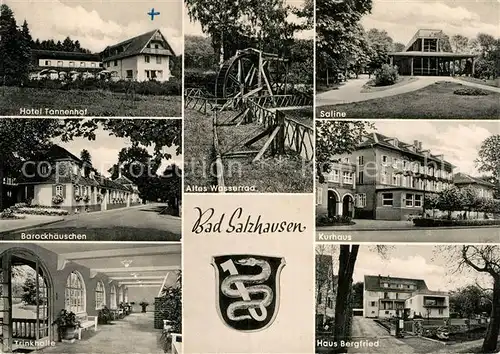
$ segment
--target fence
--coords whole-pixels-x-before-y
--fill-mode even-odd
[[[284,124],[283,128],[285,132],[284,137],[284,142],[285,146],[298,153],[301,157],[307,161],[311,161],[313,159],[314,151],[314,129],[306,125],[291,118],[286,118],[284,112],[277,111],[277,115],[282,115]]]

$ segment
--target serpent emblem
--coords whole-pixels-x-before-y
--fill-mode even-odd
[[[255,275],[239,274],[232,260],[227,261],[221,265],[225,271],[229,271],[230,275],[225,278],[221,285],[221,292],[226,296],[230,298],[243,298],[243,301],[235,301],[229,305],[226,312],[229,319],[233,321],[239,321],[253,319],[257,321],[265,321],[267,317],[267,308],[273,300],[274,294],[270,287],[261,283],[268,280],[272,272],[270,264],[265,260],[248,257],[234,262],[240,265],[261,268],[261,272]],[[263,294],[263,299],[252,300],[251,294]],[[248,310],[249,314],[239,315],[234,314],[238,310]]]

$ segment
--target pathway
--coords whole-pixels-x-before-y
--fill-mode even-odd
[[[123,319],[114,321],[108,325],[98,325],[98,330],[94,333],[92,329],[87,329],[82,335],[82,340],[71,343],[57,343],[55,347],[48,347],[35,352],[44,354],[55,353],[74,354],[79,353],[106,354],[117,353],[121,354],[144,353],[159,354],[163,352],[159,344],[159,339],[161,335],[161,331],[154,328],[154,312],[148,312],[146,313],[133,313]]]
[[[413,348],[407,345],[402,341],[390,335],[387,330],[384,329],[371,319],[358,316],[354,316],[352,326],[352,342],[356,343],[356,342],[360,343],[360,347],[350,349],[349,352],[358,353],[403,353],[407,354],[414,353]],[[378,343],[378,345],[372,347],[363,345],[363,343]]]
[[[480,84],[456,79],[457,78],[442,76],[428,76],[414,77],[418,79],[403,85],[381,91],[369,92],[361,93],[362,88],[369,80],[368,75],[360,75],[359,79],[351,79],[337,89],[317,94],[316,97],[316,107],[329,105],[333,105],[357,102],[386,97],[397,95],[418,90],[435,83],[446,81],[495,92],[500,94],[500,88]]]
[[[34,227],[38,225],[46,225],[55,222],[64,220],[64,217],[56,216],[32,215],[26,215],[25,219],[0,219],[0,234],[4,232],[8,232],[20,229],[29,228]]]

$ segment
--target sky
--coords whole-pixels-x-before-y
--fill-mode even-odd
[[[127,39],[158,28],[167,40],[176,54],[182,54],[182,0],[156,0],[152,1],[140,0],[0,0],[11,8],[19,25],[21,25],[26,18],[33,38],[45,39],[64,40],[68,35],[74,40],[79,40],[82,46],[94,52],[101,52],[106,46],[115,44]],[[147,14],[154,5],[155,12],[161,12],[152,22]]]
[[[85,138],[76,138],[73,140],[66,143],[62,142],[58,139],[54,140],[54,142],[66,149],[79,158],[81,150],[86,149],[89,151],[92,158],[92,164],[102,175],[109,177],[108,169],[112,167],[117,162],[119,153],[122,148],[131,147],[132,145],[129,139],[125,138],[119,138],[114,136],[110,136],[108,132],[101,129],[96,131],[96,141],[90,141]],[[175,147],[167,148],[164,150],[172,155],[172,160],[163,160],[159,170],[159,172],[163,172],[166,167],[175,162],[178,166],[182,166],[182,155],[176,156],[175,153]],[[146,148],[152,155],[154,151],[152,147]]]
[[[419,28],[426,29],[440,29],[450,36],[457,34],[461,34],[470,38],[474,37],[479,33],[486,33],[500,38],[500,1],[495,0],[378,0],[373,0],[372,13],[364,16],[361,22],[365,29],[375,28],[387,31],[394,41],[402,43],[406,45]]]
[[[484,174],[478,172],[474,162],[477,157],[481,143],[489,136],[500,134],[500,123],[493,121],[453,121],[443,120],[439,121],[423,120],[408,120],[400,121],[385,121],[376,121],[374,124],[377,132],[385,135],[398,138],[401,142],[411,143],[415,140],[422,141],[422,149],[429,149],[433,155],[444,154],[444,159],[456,166],[454,173],[461,172],[475,176]]]
[[[482,275],[472,271],[465,271],[461,273],[456,273],[454,268],[451,266],[448,258],[442,255],[445,253],[435,245],[406,245],[391,245],[385,258],[380,256],[374,246],[361,245],[359,251],[353,275],[353,282],[363,282],[365,275],[377,275],[408,278],[421,279],[425,280],[428,288],[434,291],[445,291],[456,290],[457,288],[475,284],[476,280],[483,287],[491,287],[491,277]],[[338,249],[334,255],[334,266],[338,268]]]
[[[190,35],[207,36],[202,32],[201,25],[197,22],[192,22],[188,15],[187,7],[185,5],[183,14],[184,20],[184,31],[185,35]],[[296,33],[296,37],[302,39],[314,39],[314,30],[307,30],[309,31],[304,31]],[[295,7],[301,8],[303,6],[304,0],[286,0],[287,3]],[[294,22],[298,20],[296,16],[291,15],[289,21]]]

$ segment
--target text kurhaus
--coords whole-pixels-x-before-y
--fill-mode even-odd
[[[218,219],[214,218],[215,212],[215,208],[209,208],[204,211],[198,207],[194,207],[198,213],[198,217],[193,225],[192,232],[196,234],[205,233],[254,233],[258,234],[271,233],[284,233],[305,232],[306,226],[299,222],[284,221],[274,222],[264,222],[261,215],[254,216],[250,215],[243,216],[243,207],[236,208],[228,219],[226,213],[222,213]]]

